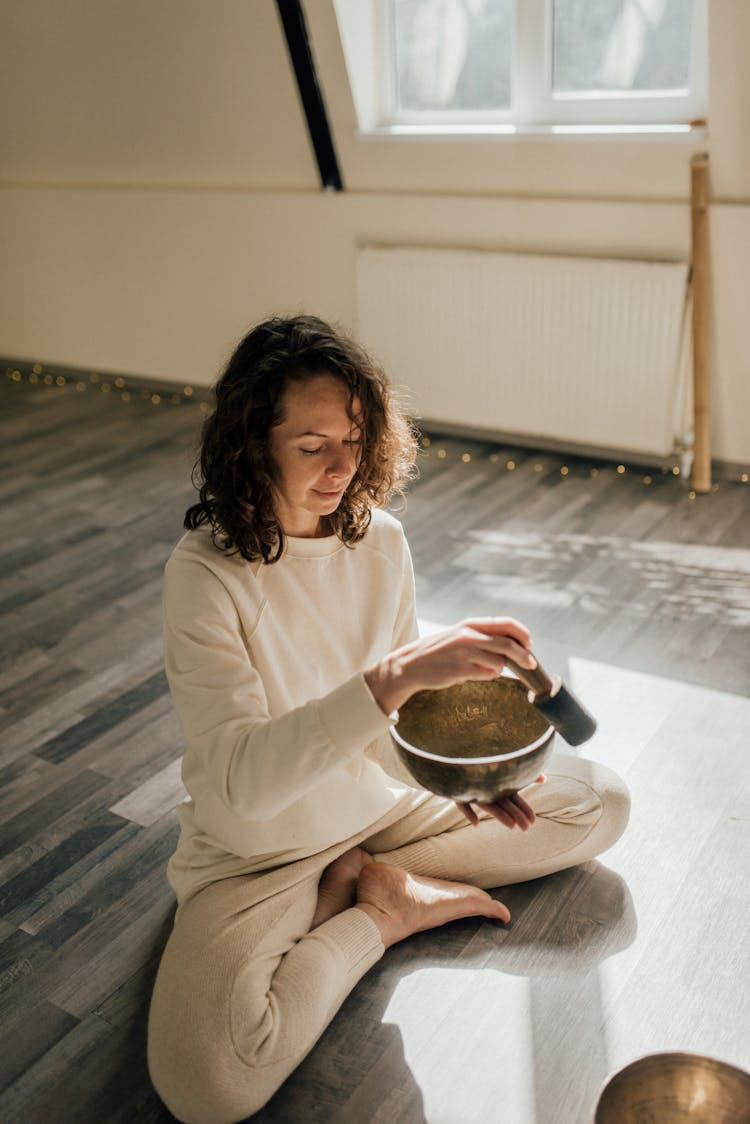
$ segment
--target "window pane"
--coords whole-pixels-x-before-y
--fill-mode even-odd
[[[501,109],[510,106],[510,73],[513,0],[393,0],[393,19],[397,85],[396,103],[399,109],[408,111],[433,110]]]
[[[553,17],[553,91],[558,92],[675,90],[688,88],[689,83],[690,44],[693,0],[596,0],[554,0]]]

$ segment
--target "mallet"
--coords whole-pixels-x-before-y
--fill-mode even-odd
[[[506,658],[506,663],[528,689],[528,701],[537,709],[571,746],[578,746],[591,738],[596,730],[596,721],[573,694],[566,688],[559,676],[555,675],[550,676],[537,661],[537,666],[533,671],[521,667],[512,660]]]

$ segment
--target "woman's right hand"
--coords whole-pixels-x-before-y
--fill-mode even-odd
[[[500,675],[507,658],[530,670],[537,666],[531,651],[531,636],[525,626],[511,618],[487,617],[466,619],[453,627],[430,636],[418,639],[390,653],[365,673],[365,680],[378,705],[388,715],[397,710],[418,690],[437,689],[468,680],[490,680]]]

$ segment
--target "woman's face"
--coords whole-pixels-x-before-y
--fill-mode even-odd
[[[284,534],[295,537],[314,537],[330,533],[325,518],[336,510],[357,469],[361,454],[361,429],[348,415],[349,391],[342,381],[322,373],[301,382],[290,382],[281,396],[282,421],[269,432],[269,452],[275,479],[275,511]],[[355,417],[359,416],[360,402],[355,398],[351,407]]]

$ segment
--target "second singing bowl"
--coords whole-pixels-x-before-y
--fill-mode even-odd
[[[750,1074],[730,1064],[708,1056],[686,1053],[662,1053],[641,1057],[618,1072],[605,1086],[596,1108],[594,1124],[637,1124],[641,1122],[661,1124],[748,1124],[750,1120]]]
[[[432,793],[464,802],[491,802],[525,787],[536,780],[553,749],[555,730],[528,701],[526,688],[513,678],[503,677],[490,681],[470,681],[442,689],[417,692],[399,709],[399,722],[390,729],[399,757],[417,782]]]

